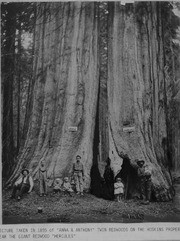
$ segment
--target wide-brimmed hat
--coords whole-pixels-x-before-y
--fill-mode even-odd
[[[140,163],[144,164],[146,162],[143,160],[137,160],[137,164],[141,164]]]
[[[23,175],[24,171],[28,171],[27,172],[29,175],[29,170],[25,168],[24,169],[23,168],[21,172]]]

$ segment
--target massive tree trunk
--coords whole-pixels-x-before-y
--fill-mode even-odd
[[[86,186],[89,187],[90,180],[89,173],[92,161],[92,148],[97,98],[99,82],[97,58],[98,54],[96,8],[96,3],[70,2],[66,3],[40,3],[38,9],[35,38],[35,62],[34,60],[35,82],[32,100],[33,104],[26,141],[17,166],[8,182],[14,181],[20,169],[25,166],[31,168],[34,175],[36,174],[39,162],[43,159],[47,163],[48,169],[48,177],[53,178],[59,176],[67,175],[71,170],[76,154],[82,155],[82,161],[86,170]]]
[[[171,179],[166,167],[166,150],[163,149],[163,140],[167,139],[165,99],[166,90],[164,74],[163,75],[164,66],[162,36],[161,19],[161,10],[157,3],[144,3],[126,4],[124,7],[117,2],[114,4],[110,3],[109,38],[109,50],[108,57],[109,63],[108,76],[109,80],[108,89],[109,117],[110,154],[114,167],[118,166],[122,161],[121,156],[123,157],[122,153],[127,154],[130,159],[133,166],[136,167],[136,159],[143,159],[151,166],[153,171],[152,178],[154,195],[157,200],[168,200],[171,196]]]
[[[126,154],[131,161],[131,165],[136,168],[135,160],[142,158],[153,168],[152,180],[154,197],[158,200],[168,200],[172,197],[171,192],[171,179],[166,167],[166,151],[162,144],[167,137],[165,97],[166,86],[163,72],[164,66],[161,21],[161,11],[157,3],[138,3],[121,6],[120,2],[110,3],[109,11],[108,52],[99,51],[98,40],[104,41],[103,29],[98,31],[97,22],[98,16],[96,3],[90,2],[71,2],[66,3],[40,3],[38,7],[35,41],[35,58],[34,65],[35,81],[32,99],[32,107],[26,141],[17,166],[8,182],[9,183],[15,179],[22,167],[31,168],[35,176],[40,161],[44,159],[48,167],[48,174],[49,178],[62,177],[70,173],[76,154],[82,155],[82,161],[85,167],[85,187],[89,189],[90,185],[90,173],[93,157],[97,159],[101,177],[104,171],[106,157],[109,155],[112,161],[111,165],[116,176],[120,170],[122,163],[122,157]],[[98,56],[105,52],[105,58]],[[108,66],[108,73],[102,70]]]

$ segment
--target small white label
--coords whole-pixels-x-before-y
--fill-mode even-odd
[[[121,5],[125,5],[127,3],[134,3],[134,0],[122,0],[121,3]]]
[[[131,126],[133,127],[123,127],[123,132],[131,132],[135,131],[135,126]]]
[[[77,127],[73,126],[71,126],[67,129],[72,132],[76,132],[77,131]]]

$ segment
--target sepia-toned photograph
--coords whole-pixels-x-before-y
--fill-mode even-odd
[[[59,223],[69,224],[96,223],[151,223],[180,222],[180,2],[161,1],[157,2],[151,1],[144,2],[108,1],[95,2],[91,1],[66,1],[62,2],[1,2],[1,89],[2,157],[2,224],[38,224]]]

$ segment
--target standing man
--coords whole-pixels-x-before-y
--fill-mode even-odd
[[[82,163],[80,162],[81,156],[77,155],[76,158],[76,163],[73,164],[73,169],[72,174],[74,177],[74,179],[76,187],[77,194],[81,194],[83,197],[83,186],[84,172],[84,168]]]
[[[18,200],[20,200],[21,199],[23,194],[25,193],[29,193],[31,192],[34,185],[32,177],[30,176],[29,171],[28,169],[23,169],[21,173],[22,173],[22,175],[15,183],[13,187],[13,189],[12,193],[11,198],[15,198],[16,192],[19,191],[18,196]]]
[[[146,164],[145,166],[145,161],[143,160],[139,160],[137,161],[138,169],[138,176],[140,180],[140,184],[141,194],[143,200],[143,204],[149,204],[151,196],[151,172],[152,174],[151,168]]]

